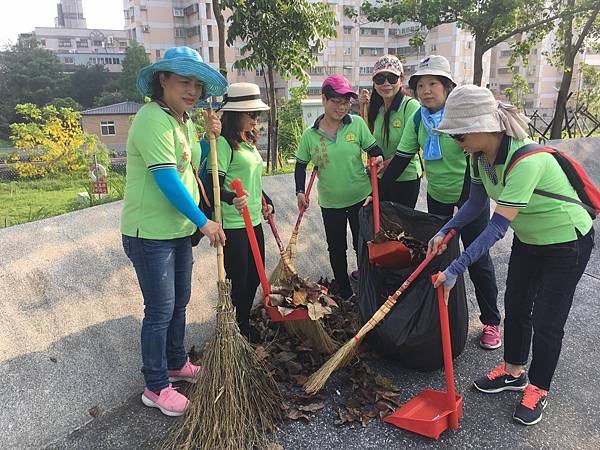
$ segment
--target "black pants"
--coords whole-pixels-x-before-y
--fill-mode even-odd
[[[498,290],[496,280],[494,267],[488,251],[482,257],[468,268],[470,277],[475,288],[476,297],[480,311],[480,319],[483,324],[488,325],[499,325],[501,321],[501,316],[499,312],[497,304]],[[490,219],[489,214],[489,199],[486,206],[478,218],[460,230],[460,236],[464,246],[466,248],[478,237],[488,224]],[[434,214],[442,216],[452,216],[454,207],[459,205],[440,203],[428,195],[427,196],[428,212]]]
[[[398,203],[413,209],[415,208],[419,194],[421,179],[417,179],[408,181],[397,181],[391,184],[382,197],[381,200],[391,201],[395,203]]]
[[[506,362],[517,365],[523,365],[527,363],[533,333],[533,356],[528,375],[531,384],[548,391],[556,368],[561,349],[564,328],[572,303],[575,290],[589,260],[594,241],[594,232],[593,228],[588,234],[574,241],[550,245],[530,245],[524,243],[514,236],[507,277],[505,299],[505,341],[504,358]]]
[[[352,235],[353,246],[356,256],[358,251],[359,223],[358,213],[365,200],[345,208],[321,208],[327,243],[330,262],[334,277],[338,284],[340,289],[340,293],[343,298],[347,298],[351,296],[353,292],[349,280],[347,270],[347,224],[349,223]]]
[[[236,308],[236,319],[242,333],[247,332],[249,327],[249,317],[257,289],[260,283],[260,281],[247,235],[246,231],[243,227],[242,229],[225,229],[226,240],[226,244],[224,248],[224,262],[227,278],[231,280],[232,286],[232,291],[231,295],[233,304]],[[264,264],[265,259],[264,238],[263,232],[261,224],[257,224],[254,229]]]

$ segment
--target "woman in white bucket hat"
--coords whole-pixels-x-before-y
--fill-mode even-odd
[[[444,117],[446,99],[456,85],[452,77],[448,60],[442,56],[431,55],[421,61],[416,72],[411,76],[408,83],[422,105],[410,120],[410,126],[406,126],[394,157],[382,177],[382,190],[386,191],[405,169],[416,153],[422,148],[427,182],[427,207],[429,213],[451,218],[456,207],[460,207],[466,200],[470,183],[467,160],[461,147],[448,136],[434,130]],[[475,293],[480,312],[480,320],[483,326],[479,341],[481,347],[487,349],[495,349],[501,346],[500,322],[501,318],[497,305],[498,292],[493,264],[489,253],[485,253],[478,261],[469,267],[469,274],[475,288]],[[477,219],[461,230],[461,239],[466,248],[481,232],[489,221],[489,212],[482,211]]]
[[[200,155],[196,131],[188,112],[200,100],[213,95],[223,95],[228,84],[221,74],[203,61],[198,52],[188,47],[174,47],[166,51],[163,59],[142,69],[138,75],[137,86],[141,95],[151,97],[152,101],[144,105],[137,113],[128,134],[127,147],[127,172],[124,203],[121,219],[121,229],[124,251],[133,263],[144,300],[144,316],[141,333],[142,370],[146,387],[141,398],[146,406],[158,408],[168,416],[181,416],[189,404],[186,397],[173,388],[169,382],[183,380],[194,383],[201,369],[189,361],[184,346],[186,307],[190,299],[192,268],[192,248],[191,237],[198,228],[208,237],[213,245],[225,242],[225,236],[220,225],[208,219],[198,207],[199,193],[192,166],[198,166]],[[220,133],[220,122],[211,119],[206,125],[216,134]]]
[[[468,200],[455,215],[430,242],[429,252],[437,252],[444,235],[451,229],[461,229],[483,210],[487,213],[488,195],[497,203],[492,219],[480,235],[440,276],[436,285],[443,283],[447,294],[458,276],[497,241],[503,238],[509,226],[515,231],[507,275],[505,298],[504,361],[485,376],[473,382],[481,392],[496,393],[506,390],[525,391],[513,415],[514,420],[526,425],[533,425],[541,420],[552,378],[558,362],[564,330],[576,287],[586,267],[594,242],[594,232],[590,216],[577,200],[578,196],[556,158],[548,152],[534,152],[540,148],[527,137],[527,118],[518,112],[514,106],[498,102],[489,90],[478,86],[466,85],[455,89],[447,99],[445,116],[437,130],[454,138],[470,156],[474,174]],[[533,355],[527,377],[525,370],[532,342]]]
[[[258,140],[258,120],[261,112],[270,109],[261,99],[259,86],[251,83],[235,83],[230,85],[219,110],[221,113],[222,132],[217,141],[217,147],[219,178],[221,188],[222,218],[228,246],[224,247],[224,263],[227,276],[232,282],[232,300],[236,308],[236,317],[241,333],[251,342],[257,342],[259,338],[258,332],[249,323],[250,313],[259,283],[259,276],[254,262],[241,211],[246,206],[248,207],[262,256],[265,262],[264,237],[260,218],[274,212],[271,200],[262,190],[263,159],[255,146]],[[229,188],[229,184],[236,178],[240,178],[247,194],[239,198]],[[267,208],[263,210],[262,201],[263,194],[267,202]],[[211,166],[209,157],[209,173]],[[212,193],[212,186],[208,191]]]

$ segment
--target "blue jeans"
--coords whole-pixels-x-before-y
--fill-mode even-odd
[[[486,252],[482,257],[468,268],[470,277],[475,288],[475,293],[480,312],[480,321],[485,325],[499,325],[501,321],[501,316],[499,312],[497,304],[498,290],[496,280],[494,267],[489,252]],[[460,230],[460,237],[466,249],[472,243],[487,226],[490,220],[489,211],[489,199],[487,204],[480,215],[472,222]],[[455,205],[442,203],[435,200],[428,193],[427,197],[428,213],[450,217],[453,215],[454,206],[462,207],[462,201]]]
[[[506,362],[517,365],[526,365],[528,358],[533,334],[532,359],[528,374],[530,382],[536,386],[545,390],[549,389],[560,355],[565,324],[569,314],[575,290],[588,262],[594,242],[594,228],[587,234],[574,241],[550,245],[532,245],[523,243],[515,236],[513,241],[506,284],[505,303],[505,326],[504,335],[505,343],[504,358]]]
[[[144,299],[144,317],[141,330],[142,368],[146,386],[149,390],[159,391],[169,385],[167,370],[177,370],[185,364],[187,357],[184,345],[186,309],[191,293],[191,279],[193,259],[190,237],[168,240],[157,240],[137,238],[123,235],[122,239],[124,251],[133,264]]]

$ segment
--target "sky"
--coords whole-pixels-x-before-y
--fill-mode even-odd
[[[16,43],[18,34],[33,31],[35,27],[54,27],[54,20],[56,16],[56,6],[59,0],[0,0],[0,50],[9,42]],[[83,11],[89,28],[124,29],[123,0],[83,0]]]

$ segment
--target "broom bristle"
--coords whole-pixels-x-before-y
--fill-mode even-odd
[[[282,415],[281,407],[282,397],[277,385],[262,360],[259,359],[247,340],[240,335],[230,296],[231,285],[228,281],[219,283],[219,301],[217,305],[217,322],[214,337],[207,343],[202,363],[201,378],[189,396],[190,404],[182,421],[176,422],[167,441],[163,444],[163,448],[174,449],[230,450],[264,448],[268,445],[268,436],[275,428]]]
[[[328,360],[323,365],[323,366],[310,376],[304,385],[304,388],[307,393],[313,395],[323,388],[326,383],[333,372],[347,365],[354,356],[360,342],[360,341],[353,338],[348,341]]]
[[[302,340],[308,340],[312,348],[321,353],[331,354],[339,348],[339,343],[332,338],[326,331],[320,321],[310,320],[295,320],[293,321],[285,321],[284,325],[288,333]]]

